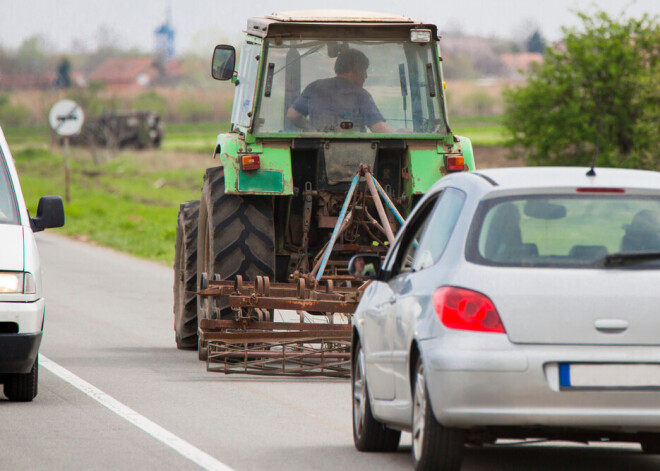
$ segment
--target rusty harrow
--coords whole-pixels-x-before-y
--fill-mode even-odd
[[[207,370],[229,373],[258,374],[262,375],[347,376],[349,372],[351,326],[347,321],[356,308],[363,287],[334,287],[334,279],[327,279],[315,288],[307,287],[305,279],[300,278],[297,283],[271,283],[268,277],[257,277],[255,282],[244,282],[239,275],[235,281],[209,281],[209,287],[198,294],[205,296],[221,296],[229,299],[230,306],[240,314],[236,320],[219,320],[203,319],[200,323],[201,339],[208,344]],[[274,308],[295,311],[299,317],[299,322],[274,322],[273,315]],[[325,323],[309,322],[309,318],[324,319]],[[336,314],[343,318],[341,323],[335,323]]]
[[[297,275],[293,282],[276,284],[267,277],[258,276],[254,281],[244,282],[241,276],[232,281],[215,279],[206,281],[197,294],[203,297],[227,298],[236,315],[234,320],[201,319],[199,325],[200,344],[208,347],[207,370],[220,372],[265,375],[325,376],[344,377],[350,376],[351,318],[368,283],[349,275],[324,275],[325,267],[334,263],[328,259],[334,249],[354,252],[383,252],[385,247],[359,246],[351,247],[347,244],[335,244],[345,231],[358,226],[364,227],[371,236],[371,228],[380,231],[391,244],[394,238],[392,227],[395,218],[401,225],[403,221],[392,202],[366,166],[362,165],[352,183],[330,239],[323,250],[313,259],[311,272]],[[378,213],[379,221],[368,213],[365,202],[366,191],[371,192],[371,198]],[[282,315],[280,310],[286,310],[290,319],[275,322],[274,315]],[[381,197],[393,215],[388,219]],[[355,191],[360,181],[364,184],[364,192]]]

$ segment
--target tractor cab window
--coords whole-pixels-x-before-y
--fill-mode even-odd
[[[269,39],[266,43],[257,115],[254,123],[255,135],[290,133],[315,135],[336,134],[345,135],[369,133],[408,134],[442,134],[446,132],[441,104],[442,92],[437,68],[436,51],[433,43],[420,44],[403,41],[330,41]]]
[[[261,45],[245,44],[241,48],[241,55],[250,58],[254,58],[254,60],[244,60],[240,61],[237,73],[239,80],[234,92],[234,104],[231,119],[232,123],[247,127],[250,125],[253,109],[253,95],[256,83],[259,63],[258,59],[261,49]]]

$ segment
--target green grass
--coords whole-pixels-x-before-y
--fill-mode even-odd
[[[176,222],[179,204],[184,201],[198,199],[204,172],[204,168],[183,170],[161,170],[150,168],[143,160],[144,153],[129,150],[120,152],[108,163],[96,166],[92,161],[88,150],[81,148],[71,148],[71,201],[65,204],[66,222],[64,228],[52,230],[68,236],[82,236],[101,245],[115,248],[139,257],[171,264],[174,256]],[[49,128],[41,127],[3,128],[15,160],[25,199],[31,214],[35,214],[39,198],[44,195],[54,194],[65,195],[63,150],[56,147],[51,152]],[[203,123],[199,124],[167,124],[161,150],[157,150],[175,161],[177,152],[195,152],[211,155],[218,133],[228,130],[228,123]],[[215,165],[209,158],[208,165]]]
[[[454,133],[470,138],[473,145],[484,146],[502,146],[506,139],[506,131],[499,116],[488,116],[485,117],[451,118],[450,124]]]
[[[161,146],[164,150],[179,151],[207,152],[211,153],[215,145],[217,135],[230,129],[230,123],[208,123],[190,124],[186,123],[184,124],[167,124],[165,128],[163,141]]]
[[[171,264],[173,259],[178,207],[180,202],[198,198],[204,170],[149,170],[140,165],[140,155],[126,153],[107,164],[97,167],[89,159],[71,158],[71,202],[65,204],[66,222],[64,228],[53,230],[69,236],[83,235],[101,245],[115,248],[139,257]],[[55,194],[64,195],[64,168],[62,155],[39,149],[27,149],[13,152],[25,199],[31,214],[35,214],[38,200],[42,195]]]
[[[45,126],[31,127],[3,127],[3,131],[10,147],[14,152],[18,147],[33,146],[44,146],[48,144],[50,140],[50,131],[48,127],[44,125]]]

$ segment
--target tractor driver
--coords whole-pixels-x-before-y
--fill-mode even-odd
[[[384,118],[378,109],[370,93],[362,87],[366,79],[369,61],[365,54],[355,49],[348,49],[339,53],[334,66],[336,77],[317,80],[309,84],[288,110],[286,116],[288,120],[301,129],[309,131],[317,130],[324,131],[334,131],[338,127],[347,130],[353,129],[362,132],[366,131],[367,126],[373,133],[386,133],[391,131]]]

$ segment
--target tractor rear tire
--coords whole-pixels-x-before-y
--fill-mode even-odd
[[[190,201],[181,203],[178,218],[176,236],[174,270],[174,305],[173,309],[175,337],[177,348],[184,350],[196,350],[198,345],[197,297],[195,293],[197,284],[197,252],[199,201]]]
[[[199,214],[197,282],[198,286],[204,272],[210,281],[218,273],[223,280],[233,280],[237,275],[241,275],[245,281],[254,281],[257,276],[267,276],[274,281],[275,267],[275,242],[273,201],[271,197],[254,195],[234,195],[225,193],[224,167],[207,168],[202,191]],[[221,319],[234,319],[234,313],[227,300],[198,299],[198,318]]]

